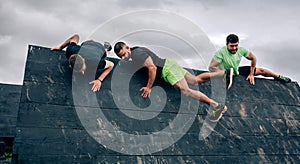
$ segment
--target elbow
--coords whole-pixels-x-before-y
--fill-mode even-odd
[[[157,70],[157,67],[154,65],[152,65],[148,67],[149,71],[154,72],[158,71]]]
[[[211,72],[213,72],[217,71],[217,68],[215,66],[211,66],[207,69]]]
[[[72,40],[78,40],[78,42],[80,38],[78,34],[74,34],[72,38]]]
[[[109,65],[109,69],[113,69],[114,65],[114,63],[110,61],[108,61]]]
[[[104,70],[108,70],[111,71],[113,69],[114,65],[114,63],[110,61],[106,60],[105,59],[106,63]]]
[[[256,57],[253,57],[251,61],[251,66],[255,67],[257,62],[257,61]]]
[[[114,67],[114,63],[110,61],[110,67],[114,68],[112,67]]]

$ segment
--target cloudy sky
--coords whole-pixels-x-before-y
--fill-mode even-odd
[[[131,44],[145,45],[150,47],[164,57],[170,57],[171,52],[178,56],[173,57],[184,66],[199,69],[206,70],[213,53],[204,49],[212,46],[206,42],[205,37],[209,39],[215,49],[225,45],[225,39],[228,34],[234,33],[240,36],[240,45],[248,49],[256,55],[258,59],[257,66],[267,68],[275,72],[291,77],[293,81],[300,82],[299,64],[300,60],[300,23],[299,19],[300,9],[300,1],[296,0],[238,0],[217,0],[213,1],[203,0],[162,0],[158,1],[124,0],[94,0],[79,1],[71,0],[56,0],[46,1],[24,0],[1,0],[0,5],[0,83],[17,84],[22,84],[24,74],[28,45],[38,45],[46,47],[53,47],[58,45],[75,33],[79,34],[82,40],[90,38],[115,43],[119,38]],[[193,52],[198,52],[199,62],[193,57]],[[249,61],[243,60],[241,64],[248,65]],[[109,56],[114,56],[112,51]]]

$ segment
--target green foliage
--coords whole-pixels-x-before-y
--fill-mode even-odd
[[[6,161],[11,161],[12,159],[12,150],[13,150],[12,146],[5,146],[5,150],[4,155]]]
[[[1,143],[3,144],[1,144],[0,161],[4,162],[3,161],[4,159],[6,162],[10,162],[12,161],[13,143],[13,139],[11,138],[0,138]]]

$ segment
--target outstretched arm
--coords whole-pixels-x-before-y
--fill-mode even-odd
[[[146,98],[149,97],[150,97],[151,89],[153,84],[155,80],[157,67],[155,66],[151,57],[149,56],[144,63],[144,67],[145,65],[148,69],[148,82],[146,87],[142,87],[141,89],[142,93],[142,97]]]
[[[111,71],[113,69],[114,65],[114,63],[110,61],[106,60],[105,59],[106,64],[105,65],[104,70],[101,74],[97,79],[90,82],[89,84],[93,84],[92,89],[90,89],[94,92],[99,91],[101,87],[102,83],[102,82]]]
[[[249,83],[253,85],[255,84],[254,79],[255,72],[254,72],[256,65],[256,61],[257,63],[256,57],[250,52],[247,58],[247,59],[252,61],[251,62],[250,72],[246,80],[248,80],[251,82]]]
[[[77,44],[78,44],[79,40],[79,35],[78,34],[74,34],[73,36],[68,39],[59,46],[51,48],[51,50],[61,50],[65,48],[69,43],[73,42]]]

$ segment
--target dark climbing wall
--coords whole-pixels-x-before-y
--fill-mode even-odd
[[[225,95],[228,111],[212,130],[211,134],[204,139],[198,140],[199,134],[207,114],[208,106],[202,103],[194,103],[190,99],[185,105],[187,109],[183,114],[178,110],[182,97],[178,91],[161,80],[157,80],[155,85],[160,86],[164,89],[165,93],[152,94],[153,101],[141,98],[139,90],[147,81],[143,77],[147,77],[147,71],[143,69],[135,74],[129,83],[129,96],[119,96],[118,92],[112,90],[112,84],[116,85],[117,90],[120,89],[120,94],[124,92],[121,87],[124,82],[121,78],[126,77],[126,72],[112,72],[103,83],[101,90],[95,94],[91,92],[87,81],[78,77],[72,82],[72,73],[68,66],[63,51],[52,51],[48,48],[36,46],[29,46],[23,86],[20,100],[16,136],[14,144],[14,161],[21,163],[142,163],[254,163],[262,162],[267,163],[284,163],[289,162],[300,163],[300,112],[300,89],[297,83],[282,84],[276,81],[256,78],[256,85],[252,86],[242,77],[235,77],[233,86]],[[83,123],[90,120],[80,120],[78,110],[74,104],[74,90],[78,89],[82,92],[75,94],[82,96],[82,102],[76,102],[78,106],[82,108],[83,114],[94,111],[101,110],[109,122],[115,124],[120,129],[112,129],[107,133],[103,133],[100,137],[100,141],[108,139],[113,143],[126,144],[126,141],[118,141],[115,131],[121,130],[133,134],[146,134],[158,132],[170,125],[177,115],[185,115],[195,119],[179,140],[167,148],[157,152],[137,155],[130,155],[109,149],[109,145],[104,146],[96,141],[87,131]],[[139,108],[146,108],[151,104],[155,106],[166,101],[164,108],[156,117],[148,120],[138,120],[129,118],[120,111],[119,106],[115,104],[114,98],[120,101],[122,108],[133,111],[137,109],[126,108],[126,104],[131,102]],[[200,85],[198,89],[211,97],[212,88],[216,85],[209,82]],[[87,95],[93,94],[97,97],[97,106],[93,105]],[[159,146],[164,143],[150,141],[155,146]],[[197,110],[195,116],[190,110],[196,106]],[[138,111],[143,115],[147,115],[149,111]],[[110,59],[118,66],[118,59]],[[71,85],[82,84],[80,89]],[[120,77],[118,81],[110,81],[115,77]],[[137,149],[144,149],[137,145]],[[89,118],[92,123],[94,118]],[[195,71],[196,75],[201,71]],[[98,119],[99,123],[104,120]]]
[[[0,133],[0,137],[14,137],[15,135],[15,131],[17,120],[17,115],[19,107],[19,104],[22,86],[18,85],[0,84]]]

